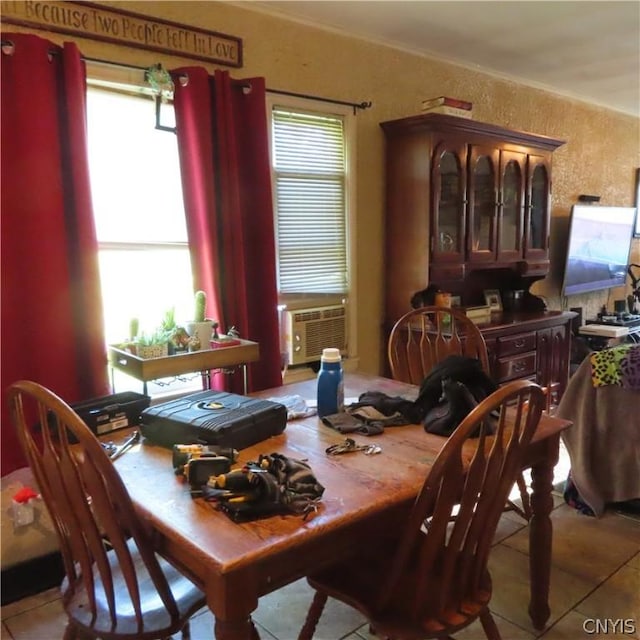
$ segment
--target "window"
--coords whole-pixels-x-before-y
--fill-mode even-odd
[[[323,113],[301,108],[294,108],[273,104],[271,111],[272,159],[276,237],[278,285],[280,294],[347,294],[349,290],[347,220],[348,187],[347,136],[347,115],[339,113]]]
[[[160,325],[166,312],[173,308],[179,325],[193,317],[193,285],[181,184],[176,135],[155,129],[155,105],[149,95],[118,92],[89,86],[87,95],[89,167],[98,246],[106,340],[108,344],[118,343],[130,337],[129,324],[133,317],[139,318],[140,333],[152,334]],[[137,390],[143,384],[124,375],[115,383],[118,391],[128,388]],[[173,115],[172,105],[163,105],[163,120]],[[194,376],[188,387],[201,387],[199,376]],[[160,387],[150,385],[149,392],[153,395]],[[177,390],[177,385],[171,385],[171,391]]]

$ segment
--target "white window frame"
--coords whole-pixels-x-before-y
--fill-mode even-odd
[[[267,93],[266,101],[270,152],[272,158],[273,149],[272,128],[272,112],[275,107],[313,113],[342,117],[344,124],[345,148],[345,244],[347,271],[347,290],[345,294],[311,292],[309,293],[278,293],[280,308],[294,309],[345,303],[348,308],[348,358],[357,357],[357,319],[354,302],[357,298],[356,244],[354,240],[357,236],[356,193],[356,117],[352,107],[311,99]],[[274,224],[276,260],[278,255],[277,228],[277,195],[275,189],[275,171],[271,160],[273,195]]]
[[[136,94],[147,96],[152,95],[151,89],[147,86],[142,71],[133,70],[88,62],[87,67],[87,88],[117,91],[135,98]],[[155,398],[159,397],[168,398],[173,396],[202,390],[202,380],[200,374],[196,372],[179,377],[163,379],[149,385],[149,394]],[[99,252],[123,250],[138,252],[154,251],[160,249],[179,249],[183,251],[188,251],[188,241],[172,241],[162,242],[146,241],[120,242],[98,241],[98,248]],[[140,391],[143,387],[143,382],[114,369],[110,373],[111,382],[118,392],[129,390]],[[187,319],[178,317],[178,321],[183,323]],[[184,286],[189,287],[192,282],[188,282]],[[150,109],[150,119],[154,117]],[[175,135],[170,132],[163,135]],[[163,319],[159,316],[158,323]],[[143,286],[139,282],[137,286]]]

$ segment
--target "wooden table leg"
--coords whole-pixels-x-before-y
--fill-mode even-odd
[[[552,488],[553,470],[558,458],[559,436],[548,439],[546,443],[548,455],[531,467],[532,477],[532,489],[531,502],[532,516],[529,524],[530,530],[530,599],[529,612],[533,625],[537,629],[543,629],[550,615],[549,598],[549,592],[552,550],[552,524],[549,516],[553,507]]]
[[[217,575],[211,576],[206,586],[207,602],[215,617],[214,632],[213,637],[217,640],[260,640],[251,619],[251,613],[258,607],[257,587],[250,577],[241,573],[222,576]]]
[[[215,640],[252,640],[255,638],[253,625],[250,616],[243,620],[223,621],[215,618],[214,635]]]

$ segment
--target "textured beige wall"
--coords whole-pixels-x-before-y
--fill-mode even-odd
[[[613,308],[613,300],[624,296],[625,291],[603,292],[562,300],[559,293],[569,211],[580,193],[601,195],[603,205],[633,206],[634,200],[635,169],[640,166],[640,120],[533,89],[481,73],[265,15],[240,6],[217,2],[106,2],[102,3],[243,38],[244,68],[231,70],[233,77],[265,76],[268,87],[355,102],[372,100],[373,108],[358,113],[357,148],[357,273],[358,291],[357,302],[360,369],[376,374],[382,367],[381,330],[384,263],[383,253],[384,141],[379,122],[419,113],[421,99],[446,94],[473,101],[475,119],[568,141],[554,155],[552,217],[552,275],[535,286],[553,310],[568,306],[584,306],[586,316],[594,314],[603,303]],[[204,64],[154,53],[78,39],[84,55],[145,66],[161,61],[166,68]],[[634,241],[633,262],[640,262],[640,241]],[[58,43],[65,38],[49,33],[48,37]]]

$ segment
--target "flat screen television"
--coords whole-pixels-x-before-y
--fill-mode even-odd
[[[563,287],[563,295],[568,296],[625,285],[629,255],[634,228],[636,209],[629,207],[612,207],[588,205],[574,205],[571,214]]]

